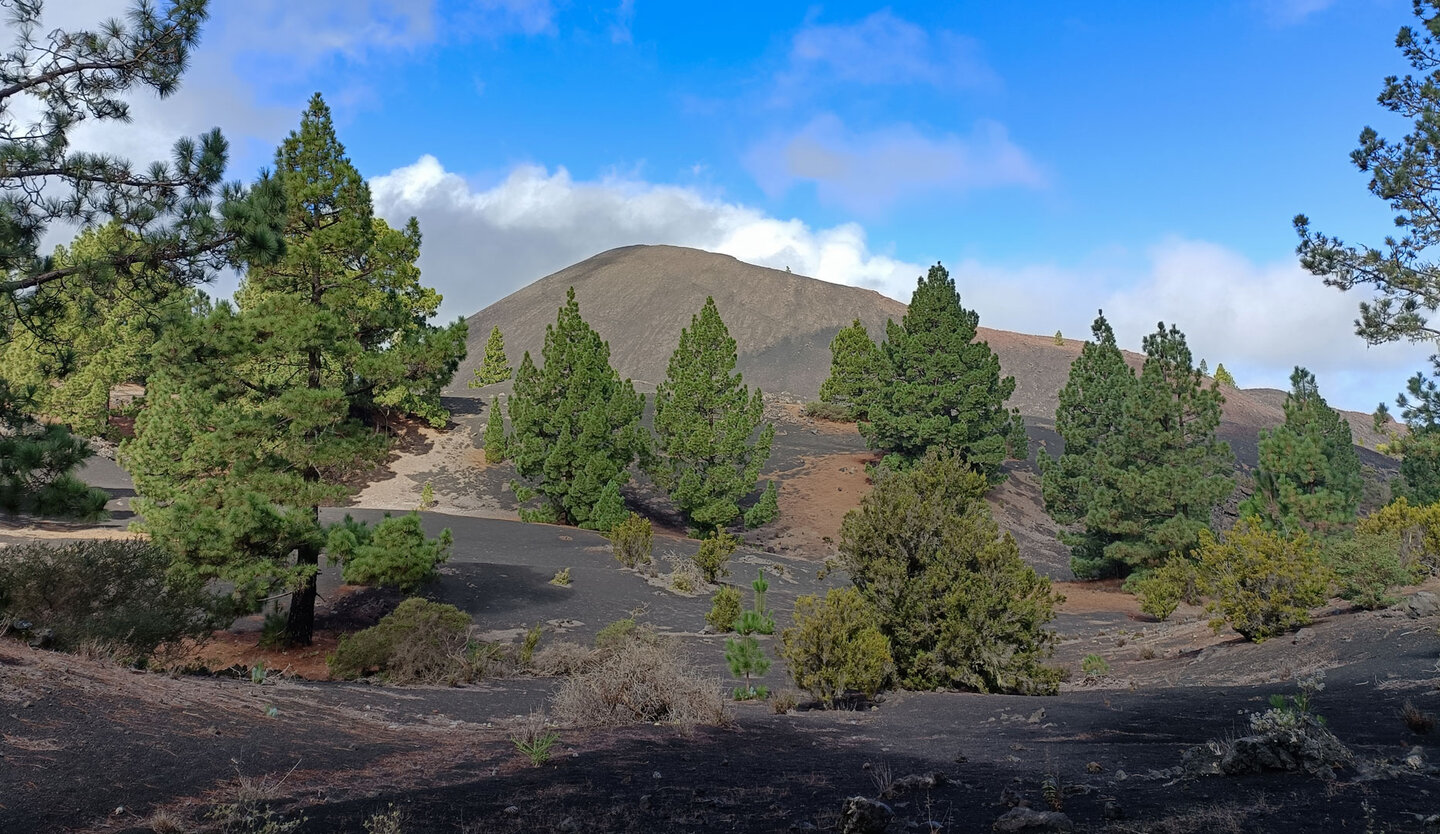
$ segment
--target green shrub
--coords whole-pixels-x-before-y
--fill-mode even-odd
[[[1336,538],[1326,543],[1322,551],[1323,558],[1335,576],[1337,595],[1362,608],[1372,610],[1394,605],[1398,600],[1390,591],[1413,580],[1412,574],[1401,563],[1401,534],[1392,530],[1383,532],[1358,532],[1352,536]]]
[[[437,566],[447,560],[454,539],[448,528],[435,539],[426,538],[419,513],[412,512],[398,517],[386,516],[373,526],[355,520],[347,515],[344,520],[330,528],[327,540],[327,550],[331,558],[342,562],[344,581],[351,584],[395,587],[407,592],[412,591],[435,578]]]
[[[1380,534],[1393,533],[1399,537],[1399,557],[1401,564],[1410,574],[1410,581],[1418,583],[1427,577],[1440,571],[1440,503],[1414,506],[1403,495],[1360,520],[1357,526],[1357,534]]]
[[[470,617],[453,606],[413,597],[406,600],[372,627],[341,638],[336,651],[328,660],[330,671],[336,678],[351,679],[377,672],[388,682],[402,684],[454,683],[469,678],[472,669],[467,652]]]
[[[1128,584],[1132,585],[1144,612],[1161,621],[1167,620],[1182,600],[1193,604],[1198,602],[1197,575],[1193,564],[1185,557],[1173,556],[1158,568]]]
[[[743,700],[765,696],[753,684],[751,680],[752,676],[763,676],[773,663],[765,654],[754,636],[745,635],[738,638],[727,639],[725,645],[725,658],[733,676],[744,680],[745,686],[735,691],[736,700]]]
[[[1312,539],[1302,532],[1291,538],[1264,529],[1247,519],[1241,519],[1222,542],[1205,530],[1200,535],[1199,570],[1204,591],[1212,599],[1206,608],[1216,615],[1210,624],[1218,631],[1226,623],[1248,640],[1258,642],[1310,623],[1308,609],[1325,602],[1329,583],[1329,574]]]
[[[508,455],[507,439],[505,434],[503,417],[500,410],[497,397],[492,397],[488,420],[483,435],[483,444],[486,462],[492,464],[497,464],[505,461]]]
[[[739,539],[723,531],[717,531],[715,534],[701,541],[699,549],[693,558],[694,563],[699,570],[704,581],[713,584],[721,577],[729,575],[728,561],[738,546]]]
[[[754,529],[774,521],[779,516],[778,497],[776,484],[773,480],[768,482],[765,490],[753,505],[745,511],[743,519],[746,527],[750,529]]]
[[[803,412],[806,417],[836,422],[854,422],[850,414],[850,409],[844,404],[818,401],[813,401],[805,404]]]
[[[844,520],[838,561],[878,618],[879,628],[889,639],[899,681],[904,687],[925,690],[939,687],[1028,694],[1054,692],[1059,684],[1059,671],[1041,664],[1053,651],[1055,633],[1045,627],[1062,597],[1054,592],[1049,579],[1038,574],[1021,560],[1014,537],[1001,533],[983,499],[989,483],[956,455],[932,451],[914,469],[886,474]]]
[[[810,595],[801,596],[796,601],[793,626],[782,633],[781,650],[795,684],[829,707],[852,690],[873,698],[890,674],[893,664],[888,640],[879,628],[878,620],[859,592],[852,588],[831,589],[823,599]]]
[[[139,538],[124,540],[99,540],[52,544],[29,544],[0,548],[0,619],[29,624],[30,631],[51,630],[55,649],[74,650],[83,643],[109,643],[129,660],[150,656],[160,645],[207,634],[230,614],[198,578],[171,575],[169,554]]]
[[[733,631],[737,620],[741,614],[741,599],[740,592],[733,587],[725,586],[716,591],[713,597],[711,610],[706,614],[706,621],[718,632],[723,633]]]
[[[610,649],[630,639],[637,631],[637,622],[632,618],[625,618],[611,623],[603,627],[596,635],[595,644],[598,649]]]
[[[1091,653],[1082,658],[1081,669],[1084,674],[1090,677],[1101,677],[1109,674],[1110,670],[1110,664],[1099,654]]]
[[[628,517],[610,529],[608,536],[612,544],[612,550],[615,557],[624,567],[633,569],[651,564],[653,560],[653,526],[650,520],[632,512]]]

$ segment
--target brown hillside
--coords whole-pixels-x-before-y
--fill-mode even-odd
[[[830,368],[829,344],[837,331],[858,317],[877,341],[883,338],[886,320],[903,317],[906,305],[870,290],[840,285],[743,262],[728,256],[683,247],[638,245],[609,250],[543,278],[469,317],[469,357],[457,374],[450,393],[465,395],[492,326],[501,326],[512,366],[528,351],[538,364],[546,326],[553,323],[569,287],[574,286],[583,317],[610,343],[614,367],[643,390],[652,390],[662,378],[681,331],[711,295],[738,346],[739,367],[748,383],[772,394],[786,394],[806,400],[815,398]],[[1016,376],[1017,388],[1009,403],[1030,418],[1051,422],[1072,361],[1083,343],[1069,338],[1059,345],[1050,337],[981,328],[980,335],[998,353],[1004,373]],[[1256,389],[1227,391],[1225,421],[1245,430],[1281,423],[1283,392]],[[1371,448],[1382,439],[1371,428],[1369,415],[1349,414],[1357,444]],[[1126,351],[1127,359],[1138,371],[1144,356]]]

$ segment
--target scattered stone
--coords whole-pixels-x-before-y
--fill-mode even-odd
[[[1298,630],[1292,637],[1292,643],[1298,645],[1311,641],[1314,637],[1314,632],[1312,628],[1305,627]]]
[[[883,834],[894,816],[894,811],[885,803],[860,796],[855,796],[845,800],[842,807],[841,820],[841,834]]]
[[[505,808],[503,812],[508,815],[518,815],[521,809],[514,805],[510,805]]]
[[[1126,818],[1123,809],[1116,800],[1107,800],[1102,807],[1102,817],[1107,820],[1120,820]]]
[[[1419,591],[1412,595],[1403,602],[1403,609],[1410,618],[1422,618],[1435,616],[1440,613],[1440,597],[1429,591]]]
[[[882,798],[890,798],[902,792],[921,789],[928,790],[945,785],[948,780],[945,774],[937,771],[925,774],[912,774],[894,779],[882,794]]]
[[[1102,773],[1104,770],[1103,766],[1099,763],[1095,761],[1091,761],[1086,764],[1085,768],[1087,773],[1094,774]]]
[[[554,830],[563,834],[568,834],[579,830],[578,826],[572,817],[566,817],[556,825]]]
[[[1055,811],[1038,811],[1024,807],[1015,807],[1000,817],[992,827],[995,832],[1071,832],[1074,828],[1073,823],[1065,814]]]
[[[35,631],[28,644],[30,648],[37,649],[48,649],[52,648],[55,642],[55,635],[53,629],[45,628]]]
[[[1124,781],[1128,778],[1128,774],[1122,769],[1117,769],[1115,772],[1113,777],[1115,781]]]
[[[1037,709],[1026,718],[1026,722],[1030,724],[1039,724],[1046,716],[1046,710],[1042,707]]]
[[[1027,804],[1022,795],[1013,788],[1008,786],[1001,791],[999,802],[1004,805],[1011,807],[1021,806]]]

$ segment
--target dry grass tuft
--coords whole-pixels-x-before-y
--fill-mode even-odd
[[[589,669],[597,662],[597,652],[583,645],[569,641],[554,641],[537,650],[532,661],[532,670],[538,676],[563,676],[580,673]]]
[[[1436,720],[1434,715],[1424,711],[1418,707],[1411,701],[1407,699],[1400,709],[1400,716],[1407,727],[1413,732],[1420,734],[1428,734],[1435,728]]]
[[[190,830],[184,818],[172,812],[162,809],[153,812],[147,819],[145,824],[153,834],[187,834]]]
[[[590,668],[570,675],[552,699],[552,714],[565,724],[580,726],[613,726],[634,723],[671,723],[686,726],[704,725],[727,726],[732,722],[727,700],[721,697],[719,681],[697,675],[688,669],[672,640],[641,633],[618,644]]]

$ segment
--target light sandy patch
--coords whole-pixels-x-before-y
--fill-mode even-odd
[[[503,506],[484,486],[484,479],[479,477],[487,467],[483,452],[474,446],[474,427],[462,423],[443,431],[424,426],[418,429],[427,442],[427,450],[419,454],[400,453],[388,466],[390,477],[369,484],[354,497],[352,507],[389,510],[420,507],[423,487],[428,481],[433,489],[435,503],[427,509],[434,512],[471,517],[517,519],[517,515]]]

